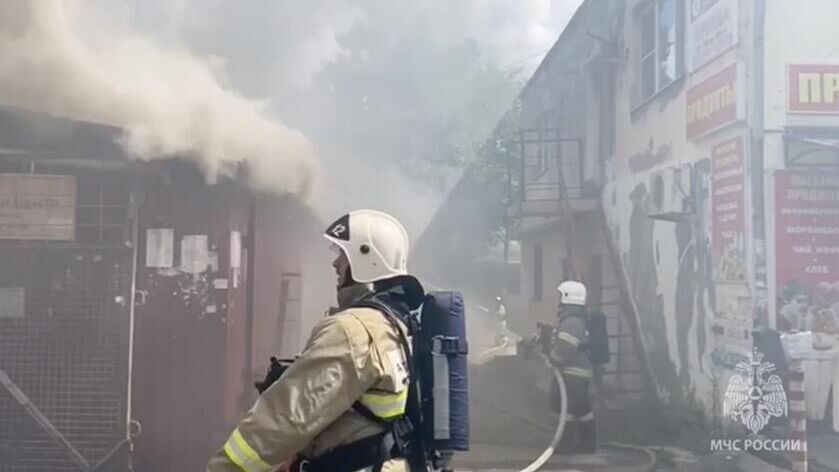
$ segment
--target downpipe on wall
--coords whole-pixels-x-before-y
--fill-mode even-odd
[[[753,69],[753,99],[754,109],[751,127],[751,159],[749,173],[750,191],[752,214],[752,247],[751,282],[755,299],[753,303],[753,323],[763,322],[770,327],[774,327],[774,320],[770,319],[768,308],[769,299],[768,295],[766,229],[764,178],[765,168],[764,157],[765,113],[764,108],[765,28],[766,0],[754,0]]]
[[[127,470],[130,472],[134,470],[133,458],[134,452],[134,438],[141,433],[141,424],[133,419],[133,394],[136,311],[138,300],[137,280],[138,270],[139,233],[140,217],[140,207],[143,196],[138,190],[136,184],[130,195],[130,216],[131,268],[129,303],[127,377],[126,381],[125,436],[117,448],[125,444],[127,448]],[[96,468],[98,468],[107,461],[111,454],[108,454]],[[144,302],[146,297],[142,297]]]

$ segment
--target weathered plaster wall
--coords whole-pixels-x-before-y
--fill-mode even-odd
[[[557,304],[556,288],[564,276],[562,269],[562,259],[567,256],[564,244],[564,238],[558,235],[558,227],[552,227],[551,229],[544,231],[522,240],[521,288],[522,304],[528,314],[528,329],[535,330],[535,322],[554,322]],[[542,298],[536,299],[534,295],[536,289],[535,284],[535,245],[541,245],[542,261]]]
[[[640,105],[631,100],[638,76],[634,32],[634,2],[627,6],[624,31],[625,63],[618,73],[617,136],[615,160],[606,173],[611,177],[603,194],[604,205],[612,239],[621,256],[639,318],[643,341],[659,392],[666,399],[696,399],[711,409],[715,398],[714,388],[732,362],[731,352],[713,334],[719,303],[716,287],[711,275],[710,228],[708,189],[711,148],[725,140],[744,135],[748,141],[744,108],[740,122],[689,141],[686,132],[687,91],[732,64],[744,61],[750,49],[748,41],[751,1],[740,1],[739,45],[698,70],[686,73],[649,101]],[[674,222],[650,219],[650,182],[654,172],[678,166],[689,166],[696,174],[694,189],[698,212],[690,221]],[[748,68],[740,66],[740,100],[749,96]]]
[[[731,0],[737,10],[737,45],[695,70],[686,69],[680,77],[644,104],[632,99],[638,87],[639,65],[636,37],[636,7],[642,1],[599,3],[591,0],[586,14],[577,16],[523,94],[523,126],[559,126],[564,137],[583,138],[587,173],[600,165],[607,182],[602,195],[609,236],[623,264],[638,317],[647,356],[661,396],[674,400],[697,399],[709,408],[718,408],[719,391],[731,368],[749,352],[752,307],[749,279],[723,283],[712,277],[710,180],[712,150],[718,145],[734,138],[743,138],[743,159],[747,162],[750,155],[753,84],[751,65],[754,0]],[[734,65],[737,70],[737,119],[703,135],[687,138],[687,91]],[[616,136],[614,157],[600,162],[597,106],[600,98],[591,88],[590,59],[600,51],[588,31],[595,31],[599,38],[616,38]],[[684,166],[693,173],[695,215],[678,223],[650,218],[651,177],[661,170]],[[561,274],[561,260],[564,248],[563,235],[559,230],[523,243],[522,297],[532,294],[532,241],[543,240],[545,295],[551,271]],[[535,318],[543,319],[554,310],[552,301],[529,302],[528,308]],[[750,217],[744,223],[746,257],[752,257]],[[684,9],[686,50],[690,50],[689,9]],[[751,209],[748,184],[745,180],[743,209]],[[608,19],[591,13],[596,2]],[[767,146],[779,146],[768,139]]]

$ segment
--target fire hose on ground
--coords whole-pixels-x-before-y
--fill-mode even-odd
[[[504,336],[501,340],[500,344],[489,349],[481,354],[478,358],[478,362],[481,363],[486,359],[499,352],[507,348],[509,343],[509,336]]]
[[[562,438],[567,421],[567,392],[565,382],[560,370],[551,364],[546,355],[539,353],[545,363],[553,372],[558,385],[561,402],[558,423],[551,442],[541,455],[519,472],[537,472],[553,456]],[[640,471],[653,471],[657,461],[654,453],[646,448],[613,442],[607,444],[613,448],[632,450],[641,452],[647,457],[648,462],[637,469]],[[505,336],[500,344],[486,351],[479,356],[479,362],[500,351],[507,347],[510,338]],[[533,423],[496,404],[496,408],[514,418],[530,423]],[[546,429],[540,424],[536,424],[539,429]],[[563,472],[578,472],[573,470],[564,470]]]
[[[543,359],[548,367],[552,368],[559,387],[559,393],[562,400],[560,410],[559,421],[555,432],[551,442],[547,449],[529,465],[519,472],[534,472],[540,469],[553,455],[561,440],[567,420],[567,394],[565,382],[560,370],[552,365],[544,354],[542,354]]]
[[[542,354],[543,359],[548,367],[552,368],[559,386],[559,391],[562,399],[560,411],[560,416],[558,424],[551,442],[541,455],[525,468],[518,472],[535,472],[541,468],[553,455],[558,446],[563,434],[567,420],[567,402],[565,401],[567,393],[564,380],[559,370],[553,367],[548,360],[547,357]],[[479,362],[506,348],[509,343],[509,338],[505,335],[500,344],[491,348],[483,353],[479,357]]]

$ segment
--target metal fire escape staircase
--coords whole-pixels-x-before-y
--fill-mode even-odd
[[[583,151],[581,141],[572,139],[561,139],[558,130],[551,130],[548,139],[535,140],[522,134],[522,200],[526,198],[528,158],[535,153],[528,152],[527,146],[535,144],[540,148],[535,154],[544,159],[545,146],[555,146],[554,151],[546,153],[556,155],[557,181],[560,225],[565,239],[571,274],[591,288],[600,288],[599,293],[590,293],[590,309],[602,311],[607,316],[610,350],[612,354],[610,363],[602,367],[596,378],[601,408],[610,409],[625,409],[638,405],[647,399],[656,399],[652,378],[640,338],[637,308],[629,290],[628,279],[611,234],[602,205],[602,189],[590,190],[585,189],[582,182]],[[563,143],[577,142],[577,163],[566,162],[575,156],[564,156],[562,152]],[[578,241],[578,220],[585,220],[589,228],[597,228],[594,234],[585,234],[585,241]],[[566,175],[576,167],[580,175],[580,187],[570,187]],[[590,262],[584,271],[581,262],[585,260]],[[540,136],[545,136],[544,131],[540,131]]]
[[[641,340],[637,308],[629,288],[628,275],[616,249],[602,207],[598,206],[597,214],[602,223],[603,239],[602,243],[604,272],[612,275],[612,279],[609,284],[601,286],[602,294],[601,310],[606,314],[609,328],[610,347],[613,357],[612,362],[603,369],[600,386],[602,406],[606,408],[621,408],[657,398],[652,375]]]

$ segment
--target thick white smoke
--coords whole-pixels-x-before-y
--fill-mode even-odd
[[[465,0],[457,3],[463,8],[464,28],[466,33],[478,39],[484,47],[496,52],[503,63],[521,69],[525,78],[529,77],[583,1],[581,0]]]
[[[446,68],[415,55],[417,42],[428,40],[438,45],[459,46],[465,41],[474,41],[482,57],[497,62],[501,67],[522,70],[517,77],[524,80],[535,68],[583,0],[414,0],[409,2],[388,0],[308,0],[304,1],[248,0],[85,0],[84,12],[107,16],[108,22],[146,35],[168,45],[185,43],[194,51],[223,58],[231,84],[251,95],[272,98],[272,109],[280,111],[287,122],[300,126],[314,142],[326,172],[318,180],[319,193],[311,202],[326,219],[356,207],[393,208],[417,238],[447,193],[415,181],[396,165],[402,156],[389,150],[351,145],[343,135],[351,125],[370,121],[357,110],[329,108],[330,95],[313,83],[324,71],[351,52],[347,49],[371,32],[377,35],[376,41],[366,41],[370,58],[392,54],[403,59],[384,64],[388,71],[376,71],[355,89],[370,88],[373,94],[390,96],[387,106],[404,114],[414,113],[420,121],[428,121],[429,109],[441,117],[447,114],[433,99],[420,105],[403,98],[412,96],[381,90],[399,88],[406,70],[437,68],[432,77],[422,76],[424,90],[438,89],[438,93],[427,94],[443,104],[442,108],[455,110],[480,95],[464,87],[463,67]],[[509,95],[481,94],[491,112],[483,121],[493,122],[513,100]],[[382,137],[404,131],[404,123],[374,120]],[[423,18],[431,30],[424,38],[412,33]],[[336,84],[356,83],[359,78],[330,74]],[[393,77],[384,83],[375,81],[389,75]],[[470,131],[481,136],[474,122]],[[331,125],[337,121],[349,124],[344,127]],[[409,75],[420,77],[421,70]]]
[[[84,28],[78,2],[58,0],[0,2],[0,104],[32,109],[60,116],[112,125],[124,130],[122,141],[128,152],[142,159],[177,157],[193,159],[210,179],[233,173],[240,162],[248,164],[253,184],[260,189],[301,194],[308,192],[316,168],[311,144],[301,133],[285,126],[267,114],[266,103],[247,99],[222,85],[217,64],[199,58],[182,48],[169,44],[164,47],[146,38],[124,31]]]

